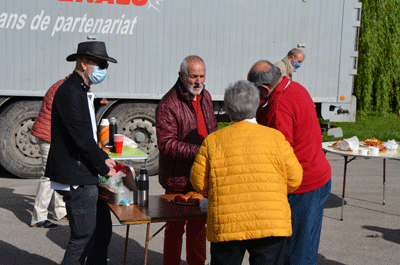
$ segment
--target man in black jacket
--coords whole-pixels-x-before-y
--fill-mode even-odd
[[[92,41],[79,43],[77,53],[67,56],[67,61],[76,61],[76,66],[74,71],[59,88],[56,93],[53,102],[51,122],[51,136],[52,142],[49,153],[45,175],[51,179],[53,188],[63,196],[66,206],[71,233],[62,264],[107,264],[107,252],[108,244],[111,238],[111,218],[109,210],[105,202],[98,200],[98,191],[99,175],[105,175],[112,176],[116,174],[114,169],[115,163],[98,145],[98,137],[93,104],[94,94],[90,92],[90,85],[100,83],[106,76],[108,62],[118,63],[115,59],[108,56],[104,42]]]

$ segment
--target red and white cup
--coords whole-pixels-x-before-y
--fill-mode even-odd
[[[121,134],[115,134],[114,137],[114,141],[115,153],[121,154],[122,153],[123,143],[123,135]]]

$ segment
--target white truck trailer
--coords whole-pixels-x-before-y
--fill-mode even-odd
[[[325,119],[350,122],[355,120],[356,99],[353,95],[353,78],[357,71],[357,56],[358,30],[360,25],[361,5],[358,0],[321,0],[317,1],[295,0],[110,0],[0,0],[0,128],[0,164],[10,172],[20,177],[33,178],[40,176],[41,160],[38,146],[29,140],[30,130],[39,111],[44,94],[53,83],[73,72],[74,64],[66,62],[66,57],[75,51],[79,42],[90,40],[100,40],[106,43],[109,55],[117,59],[119,63],[110,65],[105,83],[91,87],[96,96],[96,117],[99,122],[101,118],[117,117],[118,131],[135,140],[143,151],[149,154],[148,167],[151,174],[156,174],[158,169],[158,153],[155,128],[155,109],[160,99],[174,84],[177,78],[180,63],[186,55],[195,54],[204,59],[207,71],[206,87],[212,95],[216,114],[223,114],[223,93],[228,84],[240,79],[246,79],[248,70],[257,60],[266,59],[274,63],[282,59],[292,47],[300,47],[307,56],[301,68],[292,77],[306,87],[314,100],[318,114]]]

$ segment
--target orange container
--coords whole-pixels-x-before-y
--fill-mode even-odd
[[[99,143],[100,147],[102,147],[106,146],[109,142],[109,123],[107,119],[102,119],[101,123],[100,124],[100,139]]]

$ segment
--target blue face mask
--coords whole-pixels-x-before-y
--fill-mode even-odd
[[[87,76],[89,77],[89,78],[93,84],[98,84],[103,81],[106,77],[107,73],[107,69],[101,69],[97,66],[94,66],[94,70],[92,74]]]
[[[294,61],[293,66],[293,67],[296,71],[301,65],[302,64],[296,61]]]

